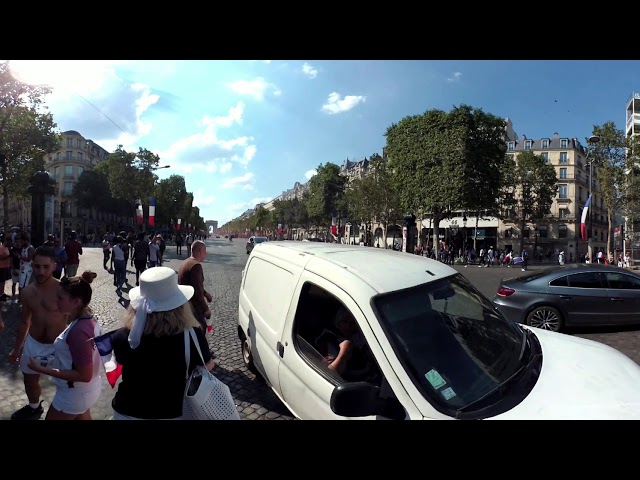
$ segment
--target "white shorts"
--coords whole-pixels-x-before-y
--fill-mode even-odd
[[[40,375],[41,374],[27,367],[31,357],[43,357],[43,361],[46,357],[47,364],[50,364],[52,359],[54,358],[55,351],[53,343],[49,344],[44,344],[37,341],[29,334],[28,334],[25,341],[20,361],[20,368],[23,373]]]
[[[58,387],[51,404],[57,411],[67,414],[74,415],[79,415],[84,413],[91,409],[96,404],[100,397],[102,390],[102,382],[96,382],[95,388],[78,390],[74,388]]]

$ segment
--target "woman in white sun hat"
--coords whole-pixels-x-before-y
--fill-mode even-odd
[[[204,332],[192,312],[189,300],[194,294],[193,286],[178,285],[176,271],[166,267],[156,267],[144,271],[140,276],[140,286],[129,290],[130,305],[124,319],[124,326],[111,336],[116,363],[122,366],[122,379],[112,403],[114,420],[159,419],[181,419],[186,382],[185,375],[186,369],[184,331],[193,327],[207,368],[210,372],[215,367]],[[189,373],[201,362],[200,356],[193,342],[191,342]]]

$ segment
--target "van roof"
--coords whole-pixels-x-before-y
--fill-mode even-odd
[[[322,262],[329,262],[339,267],[347,269],[360,278],[379,293],[394,291],[434,281],[458,273],[455,269],[441,262],[424,257],[385,249],[338,244],[314,242],[281,241],[263,243],[259,245],[260,252],[267,254],[273,253],[279,256],[283,254],[282,249],[288,250],[299,258],[300,254],[313,256],[306,265],[306,269],[322,275]]]

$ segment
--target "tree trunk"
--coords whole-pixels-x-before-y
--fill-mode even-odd
[[[477,233],[479,221],[479,210],[476,215],[476,219],[474,232],[473,245],[474,253],[477,257],[478,254],[477,245]]]
[[[0,169],[2,176],[2,185],[3,207],[3,228],[5,235],[9,234],[9,199],[7,179],[7,164],[6,157],[0,153]]]
[[[434,251],[436,259],[440,258],[439,257],[439,224],[441,220],[441,215],[439,214],[433,213],[433,239]]]
[[[387,245],[388,229],[388,221],[384,223],[383,224],[383,245],[385,249],[387,249]]]
[[[519,252],[516,252],[521,256],[524,248],[524,239],[525,221],[525,217],[524,212],[522,215],[520,229],[520,241],[519,243],[520,247]]]
[[[614,243],[615,239],[613,233],[613,220],[611,210],[608,210],[607,216],[608,220],[608,225],[607,246],[607,250],[608,258],[611,258],[614,250]],[[615,255],[613,255],[614,259],[615,261]]]

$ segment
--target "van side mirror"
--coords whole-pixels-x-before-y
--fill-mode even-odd
[[[396,399],[384,399],[380,398],[380,388],[367,382],[352,382],[338,385],[334,389],[330,401],[331,410],[337,415],[347,417],[360,417],[376,415],[381,415],[396,420],[401,420],[405,418],[405,414],[404,409]]]

